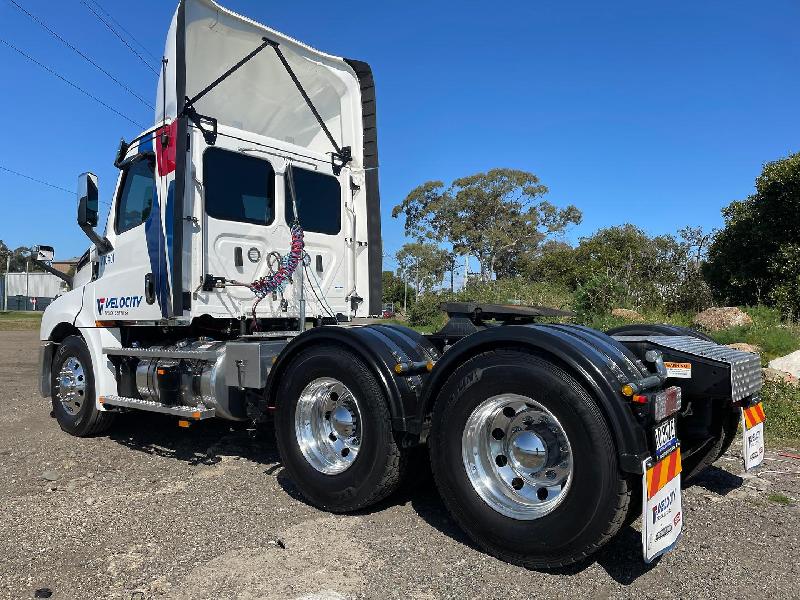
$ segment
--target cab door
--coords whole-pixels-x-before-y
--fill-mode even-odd
[[[275,169],[271,160],[264,156],[246,152],[222,137],[215,146],[208,146],[196,154],[194,168],[202,177],[203,260],[202,273],[245,284],[269,274],[270,268],[277,268],[277,260],[271,257],[271,253],[284,252],[289,248],[289,235],[276,216]],[[198,292],[196,302],[200,312],[223,318],[235,318],[251,314],[255,296],[246,285],[229,284],[224,287]],[[288,307],[282,308],[281,297],[269,296],[259,303],[258,316],[288,316]]]
[[[334,316],[338,313],[349,315],[349,307],[345,297],[349,292],[345,286],[349,266],[345,260],[349,253],[346,242],[350,228],[345,209],[345,196],[351,192],[343,182],[349,179],[343,175],[334,176],[328,163],[319,163],[313,168],[305,163],[292,165],[284,174],[284,216],[286,224],[291,224],[297,218],[304,232],[305,248],[308,258],[305,276],[307,312],[311,316]],[[292,204],[289,183],[290,173],[294,184],[297,215]]]
[[[112,251],[99,257],[98,277],[93,284],[92,308],[96,321],[110,321],[159,320],[167,316],[169,296],[166,268],[166,252],[155,175],[155,157],[148,153],[139,155],[126,165],[121,172],[114,204],[107,228],[107,237],[113,247]]]
[[[259,152],[221,136],[215,146],[208,146],[194,156],[194,170],[202,184],[202,228],[203,261],[201,272],[245,285],[230,284],[210,291],[200,291],[195,295],[197,311],[214,316],[233,318],[251,315],[255,297],[246,284],[276,271],[291,246],[291,225],[296,220],[287,178],[290,161],[281,156]],[[257,315],[268,318],[295,318],[300,314],[301,294],[305,297],[306,315],[310,317],[347,314],[345,282],[348,268],[344,258],[346,226],[341,178],[331,174],[330,162],[305,158],[302,164],[292,164],[299,221],[303,229],[308,266],[298,269],[283,289],[268,295],[258,303]]]

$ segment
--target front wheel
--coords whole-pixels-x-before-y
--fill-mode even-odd
[[[301,493],[309,502],[323,509],[335,512],[353,511],[372,505],[394,492],[401,482],[407,463],[407,452],[401,449],[394,438],[390,416],[385,395],[375,376],[358,356],[337,346],[320,346],[300,353],[292,361],[283,375],[277,394],[275,433],[283,465]]]
[[[87,346],[81,336],[69,336],[62,341],[53,358],[51,380],[53,414],[63,431],[75,436],[84,437],[98,434],[106,430],[111,425],[115,414],[97,409],[96,404],[93,365]]]
[[[461,366],[446,382],[435,407],[431,437],[431,459],[436,483],[448,509],[467,534],[479,545],[500,559],[531,568],[551,568],[570,564],[593,553],[617,532],[625,518],[631,491],[617,464],[616,451],[608,426],[593,399],[569,374],[544,360],[524,352],[501,350],[478,355]]]

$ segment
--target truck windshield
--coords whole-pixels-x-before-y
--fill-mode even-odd
[[[263,225],[270,225],[274,220],[274,171],[268,161],[215,147],[206,149],[203,158],[203,166],[206,212],[212,218]]]

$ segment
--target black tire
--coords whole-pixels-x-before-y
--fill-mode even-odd
[[[68,337],[63,340],[54,354],[51,373],[51,395],[53,414],[62,430],[74,436],[81,437],[87,437],[99,434],[107,430],[113,422],[115,415],[109,412],[98,410],[96,406],[95,385],[92,360],[87,347],[82,337],[74,335]],[[85,380],[85,389],[79,409],[73,414],[69,413],[57,396],[58,388],[58,376],[64,364],[71,359],[77,359],[82,364]]]
[[[483,549],[502,560],[529,568],[552,568],[565,566],[588,557],[618,532],[626,516],[631,493],[626,479],[619,469],[616,449],[608,426],[597,405],[583,387],[570,375],[547,361],[522,351],[501,349],[476,356],[458,368],[445,384],[435,404],[430,442],[432,467],[436,484],[448,509],[465,532]],[[516,520],[495,511],[476,492],[466,472],[462,458],[462,432],[472,411],[486,399],[502,393],[514,393],[530,397],[547,408],[561,423],[572,447],[573,465],[572,481],[564,499],[554,510],[536,520]]]
[[[719,434],[712,440],[689,456],[682,460],[682,484],[686,486],[691,485],[694,479],[710,466],[727,451],[736,437],[740,418],[739,409],[730,411],[723,416]]]
[[[407,453],[400,448],[394,436],[385,393],[374,375],[359,357],[345,349],[332,344],[303,351],[294,358],[283,374],[277,392],[275,420],[275,432],[282,463],[301,494],[313,505],[325,510],[338,513],[355,511],[372,505],[392,494],[401,483],[407,464]],[[295,430],[295,413],[301,393],[309,383],[320,377],[332,377],[342,382],[357,398],[363,424],[359,453],[350,466],[341,473],[331,475],[320,472],[307,461],[300,449]]]
[[[610,336],[619,335],[642,336],[652,335],[665,336],[687,336],[711,342],[716,342],[712,338],[702,331],[686,327],[666,324],[629,324],[609,329],[605,333]]]

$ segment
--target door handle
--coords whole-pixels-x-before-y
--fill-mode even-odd
[[[147,303],[152,305],[155,301],[155,284],[154,277],[152,273],[147,273],[144,278],[145,298]]]
[[[243,252],[241,247],[235,247],[234,252],[234,261],[235,267],[243,267]]]

